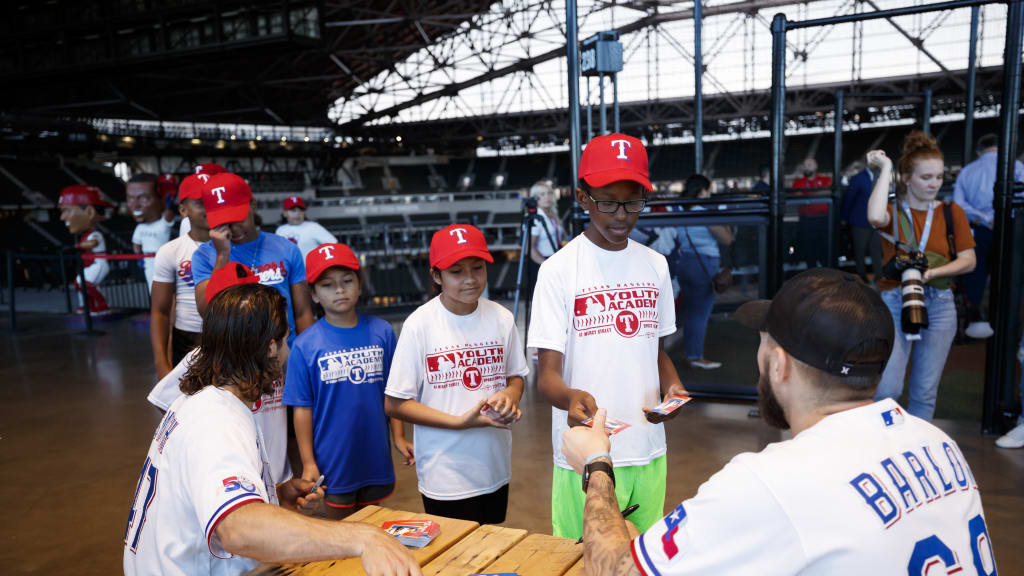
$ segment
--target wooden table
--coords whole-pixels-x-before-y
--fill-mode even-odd
[[[465,576],[476,573],[517,573],[523,576],[582,576],[582,561],[583,547],[573,540],[538,534],[528,534],[525,530],[489,525],[481,526],[474,522],[401,511],[375,506],[369,506],[347,518],[346,522],[362,522],[378,526],[388,521],[422,519],[435,520],[441,527],[440,534],[425,548],[410,550],[423,569],[424,576]],[[249,574],[261,576],[293,576],[319,575],[364,576],[359,558],[284,565],[262,565]]]

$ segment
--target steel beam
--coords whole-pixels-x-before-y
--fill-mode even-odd
[[[964,132],[963,153],[962,166],[968,163],[974,158],[974,137],[973,132],[975,105],[976,71],[979,17],[980,7],[974,5],[971,9],[971,18],[969,40],[969,58],[965,96],[965,111]]]
[[[573,192],[571,231],[574,236],[582,231],[578,216],[582,215],[575,192],[579,179],[578,171],[580,155],[579,81],[579,49],[577,7],[576,0],[566,0],[566,31],[567,71],[569,127],[570,169],[570,188]]]
[[[1003,66],[1004,70],[1001,105],[999,145],[994,200],[994,223],[991,262],[996,263],[992,270],[989,316],[995,332],[986,349],[985,381],[982,432],[988,434],[1001,433],[1003,412],[1013,408],[1006,399],[1012,396],[1014,374],[1014,335],[1013,328],[1016,323],[1020,294],[1016,291],[1013,280],[1014,248],[1012,208],[1017,144],[1019,124],[1017,112],[1020,106],[1022,43],[1024,32],[1024,0],[1009,0],[1008,5]]]
[[[771,127],[771,163],[769,213],[767,228],[767,245],[762,248],[767,251],[767,269],[762,271],[766,278],[767,297],[772,298],[782,285],[783,279],[783,256],[785,252],[783,229],[785,210],[785,193],[783,189],[785,106],[785,81],[787,20],[784,13],[775,14],[772,24],[772,73],[770,121]]]
[[[695,84],[694,93],[694,169],[696,173],[703,173],[704,169],[703,154],[703,94],[702,90],[703,68],[702,39],[702,6],[703,0],[695,0],[693,9],[694,29],[694,80]]]

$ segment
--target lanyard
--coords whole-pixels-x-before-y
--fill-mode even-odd
[[[253,274],[258,274],[256,267],[259,262],[263,238],[263,234],[261,230],[258,234],[251,261],[250,268]]]
[[[926,248],[933,222],[934,212],[934,202],[930,202],[928,208],[925,224],[918,245],[918,250],[923,253]],[[903,203],[902,206],[904,213],[907,217],[911,232],[914,232],[914,222],[911,211],[908,203]],[[894,221],[894,238],[899,236],[897,224]],[[912,239],[907,238],[908,242]]]

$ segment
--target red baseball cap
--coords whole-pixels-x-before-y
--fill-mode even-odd
[[[303,210],[307,209],[303,199],[297,196],[290,196],[284,201],[283,208],[286,211],[296,207],[302,208]]]
[[[653,191],[649,176],[649,166],[647,152],[642,142],[636,138],[616,133],[597,137],[591,140],[584,150],[581,158],[579,176],[593,187],[602,187],[617,181],[627,180],[639,183],[649,192]]]
[[[197,174],[207,174],[212,175],[226,172],[226,169],[222,165],[215,163],[204,163],[196,165],[194,173]]]
[[[202,201],[202,191],[205,186],[205,182],[210,176],[206,174],[191,174],[184,178],[178,188],[178,201],[179,203],[186,199],[190,199]]]
[[[460,260],[469,257],[479,257],[490,263],[494,262],[493,258],[489,251],[483,233],[476,227],[466,224],[453,224],[434,233],[431,241],[429,257],[431,268],[447,269]]]
[[[248,217],[252,196],[251,189],[244,179],[237,175],[227,172],[223,172],[209,177],[202,189],[202,199],[210,228],[242,221]]]
[[[86,185],[71,185],[61,190],[58,206],[71,205],[87,205],[109,207],[113,205],[102,199],[101,192],[97,187]]]
[[[225,289],[233,286],[247,284],[259,283],[259,277],[255,276],[251,270],[243,264],[236,262],[229,262],[227,265],[213,272],[207,284],[205,296],[208,305],[213,297]]]
[[[310,251],[306,257],[306,276],[308,284],[313,285],[322,274],[329,268],[338,266],[353,270],[360,270],[359,260],[351,249],[347,245],[339,243],[325,243]]]
[[[173,197],[178,186],[178,178],[174,174],[164,173],[157,178],[156,186],[157,190],[161,197]]]

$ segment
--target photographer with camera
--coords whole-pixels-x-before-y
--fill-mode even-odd
[[[531,298],[541,264],[559,250],[565,235],[560,222],[556,207],[557,193],[548,181],[543,180],[534,184],[529,191],[529,201],[533,202],[537,216],[530,231],[529,254],[529,284],[525,290],[526,297]]]
[[[897,333],[892,351],[874,399],[899,398],[903,390],[907,365],[913,350],[908,409],[911,414],[930,421],[934,413],[938,386],[948,353],[956,332],[957,313],[951,287],[955,277],[970,272],[975,266],[974,242],[965,213],[960,206],[937,201],[936,196],[943,182],[944,158],[933,137],[916,130],[906,136],[896,178],[897,200],[891,206],[888,201],[890,185],[893,180],[893,162],[881,149],[867,152],[867,165],[879,174],[868,202],[868,221],[881,233],[884,269],[879,285],[882,298],[892,313]]]

